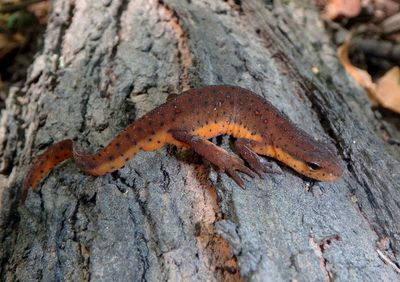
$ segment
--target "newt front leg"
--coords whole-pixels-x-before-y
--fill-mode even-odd
[[[253,178],[255,175],[252,170],[245,166],[243,160],[236,156],[230,154],[223,149],[217,146],[208,140],[201,137],[189,134],[186,130],[170,130],[170,132],[175,139],[179,141],[183,142],[189,145],[194,149],[194,151],[209,161],[213,164],[222,172],[226,172],[241,188],[245,188],[243,181],[237,173],[237,171],[244,173]]]
[[[270,173],[280,173],[272,169],[271,165],[263,162],[261,158],[253,149],[257,146],[262,146],[258,142],[248,139],[240,138],[235,141],[234,145],[235,149],[240,156],[246,161],[253,171],[257,173],[261,179],[264,179],[263,174],[267,172]]]

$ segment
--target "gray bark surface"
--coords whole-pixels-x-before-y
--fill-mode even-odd
[[[381,141],[379,126],[364,92],[349,79],[338,62],[316,11],[299,1],[244,1],[114,0],[55,0],[49,21],[43,50],[32,65],[24,88],[12,90],[1,116],[1,167],[0,252],[2,281],[84,281],[198,281],[202,280],[299,281],[393,281],[400,279],[400,148]],[[347,165],[343,178],[333,183],[311,182],[281,164],[273,163],[282,173],[246,181],[247,189],[242,191],[227,175],[216,173],[212,167],[194,154],[167,147],[155,152],[140,153],[118,172],[97,178],[80,173],[71,160],[59,166],[43,181],[36,192],[30,192],[25,206],[18,206],[21,184],[33,157],[55,142],[67,138],[74,138],[87,150],[93,152],[107,144],[129,123],[165,101],[169,93],[212,84],[231,84],[250,89],[269,100],[295,123],[315,137],[334,143]],[[228,138],[216,140],[229,148]],[[319,74],[313,74],[312,67],[319,68]]]

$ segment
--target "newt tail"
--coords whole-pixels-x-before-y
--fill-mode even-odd
[[[57,165],[65,160],[70,159],[73,155],[73,140],[67,139],[54,144],[47,149],[44,153],[37,157],[26,176],[23,183],[21,198],[22,204],[25,200],[29,189],[29,187],[35,188],[44,176],[45,176]]]
[[[316,140],[305,132],[294,125],[289,119],[263,98],[248,90],[233,86],[208,86],[201,88],[189,90],[168,100],[165,104],[158,107],[137,120],[120,132],[112,142],[95,154],[87,154],[80,151],[71,139],[67,139],[54,144],[38,157],[30,169],[23,183],[21,199],[24,203],[30,186],[33,190],[45,176],[58,164],[72,157],[78,169],[88,174],[98,176],[112,172],[122,167],[137,153],[141,150],[148,151],[156,150],[168,143],[180,147],[191,147],[200,155],[233,178],[238,185],[244,188],[244,183],[236,172],[242,172],[254,178],[255,172],[262,177],[263,173],[272,170],[262,163],[258,155],[263,155],[277,159],[303,175],[320,181],[333,181],[342,175],[342,163],[334,148],[329,145]],[[224,134],[230,135],[238,139],[234,143],[235,150],[247,163],[249,167],[245,166],[242,159],[225,151],[208,140],[213,137]]]

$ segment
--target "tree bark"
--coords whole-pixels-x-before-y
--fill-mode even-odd
[[[1,277],[7,281],[60,281],[139,281],[235,280],[268,281],[392,281],[400,279],[400,149],[381,140],[379,128],[381,124],[370,109],[366,94],[349,79],[338,62],[316,11],[302,1],[244,1],[114,0],[55,0],[42,49],[30,69],[25,86],[11,92],[1,116],[1,152],[2,156],[0,237]],[[310,181],[282,165],[273,163],[282,173],[246,181],[247,190],[242,190],[226,175],[220,174],[190,151],[179,151],[169,146],[155,152],[140,153],[118,172],[97,178],[83,174],[69,161],[56,168],[41,184],[37,192],[30,192],[25,206],[18,205],[23,178],[33,158],[51,144],[66,138],[78,140],[82,147],[93,152],[110,142],[117,133],[134,120],[165,101],[168,94],[210,84],[231,84],[250,89],[266,98],[303,129],[318,138],[334,143],[347,166],[342,178],[332,183]],[[229,147],[229,138],[216,139],[223,147]]]

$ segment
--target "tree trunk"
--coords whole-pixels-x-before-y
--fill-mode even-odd
[[[84,280],[105,281],[165,281],[212,280],[327,281],[333,279],[341,281],[392,281],[399,279],[400,253],[400,149],[380,140],[379,122],[371,111],[365,93],[349,80],[336,58],[316,11],[301,1],[272,1],[250,0],[243,1],[115,0],[55,0],[42,50],[32,65],[24,88],[12,90],[1,116],[2,143],[1,210],[1,276],[5,280],[80,281]],[[70,160],[53,170],[35,192],[30,191],[25,206],[19,206],[21,184],[32,159],[51,144],[66,138],[74,138],[85,150],[93,152],[107,144],[129,123],[164,102],[169,93],[212,84],[233,84],[252,90],[267,99],[303,129],[318,138],[334,143],[347,165],[343,178],[333,183],[311,182],[283,165],[273,163],[282,173],[246,181],[247,190],[242,190],[226,175],[215,172],[213,168],[190,151],[180,151],[170,146],[154,152],[142,152],[115,173],[96,178],[79,172]],[[228,148],[228,137],[215,140]]]

